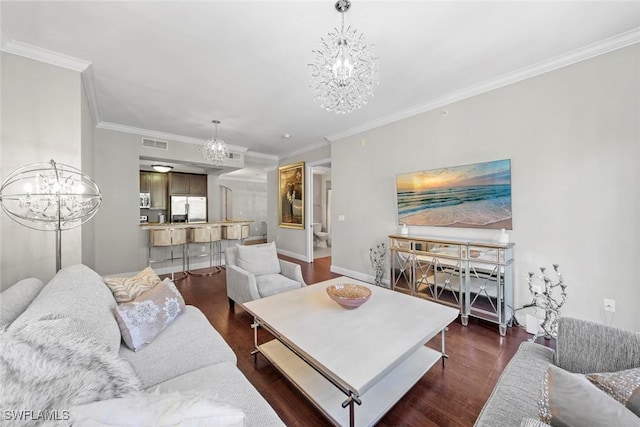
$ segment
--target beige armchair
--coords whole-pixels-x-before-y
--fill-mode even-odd
[[[275,242],[257,245],[238,245],[226,249],[225,254],[227,295],[229,300],[230,309],[234,308],[235,303],[240,304],[283,292],[307,286],[303,278],[300,265],[294,263],[278,259]]]

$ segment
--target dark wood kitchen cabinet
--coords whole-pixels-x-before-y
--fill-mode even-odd
[[[150,177],[150,209],[156,209],[163,210],[167,209],[167,178],[166,174],[162,173],[152,173]]]
[[[170,195],[202,196],[207,196],[207,175],[182,173],[171,173],[169,177],[169,191]]]
[[[150,193],[150,205],[149,209],[163,210],[167,209],[167,175],[164,173],[158,173],[142,171],[140,173],[140,193]]]

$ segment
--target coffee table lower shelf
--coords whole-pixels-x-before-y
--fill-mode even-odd
[[[349,408],[342,408],[341,404],[348,398],[330,382],[278,340],[274,339],[257,347],[260,353],[268,360],[328,418],[335,424],[341,426],[349,426]],[[369,426],[374,424],[400,400],[413,385],[442,357],[441,353],[425,346],[422,346],[398,365],[370,389],[360,397],[362,405],[355,405],[355,426]]]

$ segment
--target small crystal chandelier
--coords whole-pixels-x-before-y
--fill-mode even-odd
[[[212,122],[215,126],[215,134],[214,138],[209,139],[204,145],[202,152],[206,161],[212,164],[217,165],[223,165],[226,161],[228,157],[228,149],[226,144],[223,140],[218,138],[218,129],[217,127],[220,122],[219,120],[213,120]]]
[[[315,55],[314,63],[310,64],[311,70],[311,87],[315,99],[319,102],[321,107],[329,111],[333,111],[337,114],[346,114],[367,104],[369,96],[373,96],[373,88],[378,82],[378,62],[373,51],[373,45],[367,45],[364,35],[351,27],[344,28],[344,13],[349,10],[351,4],[350,0],[338,0],[335,5],[336,10],[342,14],[342,25],[340,31],[330,32],[326,38],[322,38],[320,49],[312,51]]]

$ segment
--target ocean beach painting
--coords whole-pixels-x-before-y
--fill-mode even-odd
[[[466,227],[469,228],[512,229],[511,186],[511,168],[510,159],[401,174],[396,175],[398,218],[399,224],[422,226]]]

